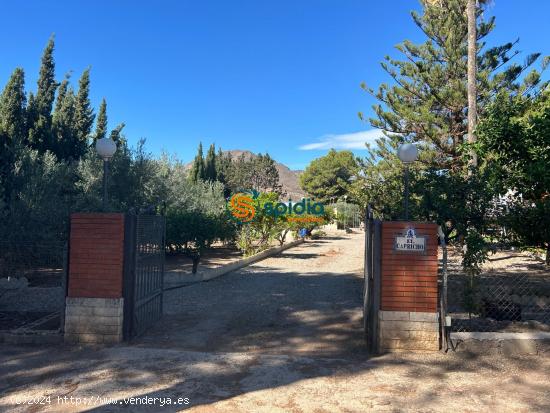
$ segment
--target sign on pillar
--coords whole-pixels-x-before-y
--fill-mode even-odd
[[[382,352],[416,350],[439,350],[439,326],[437,309],[438,297],[438,286],[437,225],[430,223],[408,222],[382,222],[381,286],[381,296],[379,316],[379,348]]]

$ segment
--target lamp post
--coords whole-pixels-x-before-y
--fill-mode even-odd
[[[405,168],[404,176],[405,184],[404,208],[405,212],[405,220],[408,220],[409,193],[409,164],[417,160],[418,154],[417,147],[413,144],[408,143],[400,145],[397,151],[397,155],[404,164]]]
[[[96,141],[96,151],[103,161],[103,210],[105,213],[108,209],[107,182],[109,165],[109,161],[113,156],[116,151],[116,143],[112,139],[108,138],[103,138]]]

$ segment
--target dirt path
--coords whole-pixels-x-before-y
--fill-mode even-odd
[[[313,241],[286,251],[281,254],[209,282],[195,284],[184,288],[167,291],[164,298],[165,316],[161,322],[138,341],[137,345],[189,350],[220,352],[257,352],[264,354],[302,355],[335,357],[364,356],[364,342],[361,329],[362,301],[363,233],[347,235],[335,235],[325,239]]]
[[[362,255],[362,233],[313,242],[216,280],[169,292],[166,296],[166,318],[137,343],[97,349],[66,347],[47,348],[4,346],[0,348],[0,412],[170,412],[189,411],[194,413],[229,412],[291,413],[366,412],[550,412],[550,353],[506,357],[496,353],[409,354],[387,355],[366,360],[361,344],[360,322]],[[16,404],[32,400],[41,404]]]

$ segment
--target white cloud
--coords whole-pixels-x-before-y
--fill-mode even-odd
[[[331,134],[320,137],[317,142],[310,143],[299,146],[299,150],[321,150],[334,148],[335,149],[367,149],[365,145],[366,142],[373,143],[378,138],[382,136],[382,132],[377,129],[371,129],[371,130],[342,134]]]

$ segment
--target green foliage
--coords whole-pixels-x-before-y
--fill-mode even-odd
[[[25,123],[26,107],[26,99],[24,87],[25,82],[23,69],[17,67],[10,78],[0,97],[0,136],[5,146],[4,151],[15,144],[20,145],[26,141],[26,127]]]
[[[106,100],[103,98],[99,108],[96,124],[96,130],[94,136],[94,142],[98,140],[98,139],[102,139],[106,137],[107,129],[107,110],[106,112],[107,107]]]
[[[425,43],[415,44],[407,39],[396,47],[405,59],[399,60],[386,56],[382,66],[392,79],[393,85],[381,84],[377,92],[366,86],[362,86],[378,100],[379,104],[372,106],[377,116],[369,120],[372,126],[378,128],[392,141],[420,142],[430,154],[430,163],[441,169],[458,170],[464,168],[468,160],[461,148],[467,129],[467,31],[466,2],[461,0],[442,0],[437,6],[425,6],[422,15],[412,11],[412,19],[427,37]],[[510,62],[518,53],[515,42],[495,47],[486,48],[485,39],[494,27],[494,17],[486,21],[479,21],[477,25],[478,54],[477,58],[478,74],[478,114],[483,117],[485,109],[497,91],[508,90],[514,93],[521,93],[545,86],[537,75],[527,76],[522,83],[518,82],[523,72],[536,61],[540,54],[528,55],[523,65]],[[477,15],[482,14],[479,8]]]
[[[71,147],[67,143],[71,142],[75,133],[75,96],[72,88],[69,84],[69,79],[67,76],[61,83],[58,92],[55,108],[53,115],[52,126],[54,138],[54,149],[58,159],[67,159],[71,154]]]
[[[31,240],[38,243],[43,243],[59,241],[66,235],[67,227],[67,215],[69,211],[69,195],[66,189],[71,183],[71,168],[65,164],[57,162],[55,156],[49,152],[41,154],[37,151],[23,146],[16,153],[11,185],[11,190],[3,209],[0,209],[0,233],[3,239],[15,242],[22,242]]]
[[[24,89],[24,72],[19,68],[15,70],[0,97],[0,233],[3,239],[45,241],[66,239],[69,211],[101,211],[102,195],[103,162],[96,153],[93,141],[107,136],[107,107],[105,99],[100,104],[95,131],[91,135],[95,114],[90,102],[90,71],[85,69],[80,79],[77,94],[73,91],[68,74],[60,84],[55,81],[54,44],[52,37],[44,51],[36,94],[30,93],[27,101]],[[117,151],[109,163],[108,193],[110,209],[114,211],[160,211],[159,205],[164,205],[168,216],[167,225],[168,243],[173,250],[187,252],[197,263],[202,250],[216,240],[231,241],[235,235],[235,226],[227,216],[223,184],[216,182],[218,161],[212,145],[207,158],[207,169],[212,182],[204,182],[205,167],[200,147],[200,165],[196,182],[189,184],[183,163],[164,155],[155,160],[145,149],[143,139],[135,148],[129,146],[122,132],[124,126],[123,122],[110,132],[109,136],[117,145]]]
[[[2,184],[0,188],[0,199],[8,201],[13,184],[13,170],[14,166],[16,149],[22,146],[26,142],[25,113],[25,103],[26,99],[24,89],[24,71],[19,68],[14,71],[0,97],[0,183]]]
[[[473,148],[464,142],[467,130],[467,29],[466,2],[459,0],[443,0],[432,5],[424,1],[422,14],[413,12],[411,17],[426,37],[425,42],[416,44],[407,39],[396,47],[403,60],[387,56],[381,66],[392,80],[391,84],[381,84],[376,91],[363,84],[363,88],[379,101],[373,108],[376,115],[369,122],[385,136],[369,146],[370,154],[360,162],[362,173],[347,188],[352,198],[361,205],[372,204],[378,217],[393,220],[403,218],[403,165],[396,157],[397,146],[406,142],[416,143],[419,150],[419,161],[410,166],[410,207],[412,219],[435,221],[441,225],[448,241],[453,239],[468,244],[463,263],[469,273],[476,274],[485,258],[483,243],[477,242],[490,223],[489,208],[498,192],[496,187],[504,182],[494,177],[494,169],[482,161],[479,170],[469,170],[470,150],[474,149],[480,152],[485,143],[478,143]],[[518,54],[515,42],[495,47],[486,47],[485,39],[494,27],[494,17],[486,21],[479,19],[477,23],[477,91],[478,115],[482,120],[490,115],[492,102],[496,93],[506,91],[511,96],[520,96],[526,93],[537,93],[547,87],[536,70],[527,76],[521,76],[539,57],[538,53],[527,56],[524,64],[515,64],[511,59]],[[480,1],[477,12],[479,18],[486,3]],[[488,156],[492,149],[482,154],[481,158]]]
[[[251,160],[252,167],[248,177],[247,177],[252,186],[248,187],[258,191],[277,193],[277,194],[281,195],[281,187],[279,183],[279,174],[275,166],[275,162],[268,153],[264,154],[259,153],[258,155]]]
[[[311,162],[306,169],[300,176],[300,184],[303,190],[321,202],[329,202],[332,198],[337,199],[344,196],[347,192],[348,182],[351,176],[355,175],[358,170],[357,162],[351,151],[338,151],[331,149],[328,154]]]
[[[550,90],[546,89],[534,96],[514,96],[504,92],[500,93],[487,111],[487,115],[478,125],[479,144],[477,148],[480,154],[485,160],[485,167],[489,175],[489,182],[494,191],[503,195],[508,193],[509,210],[502,222],[514,231],[515,235],[521,243],[536,246],[545,246],[550,252],[550,167]],[[550,255],[547,251],[547,260],[550,265]]]
[[[202,142],[198,146],[197,154],[194,159],[189,175],[189,181],[192,183],[196,183],[200,180],[204,180],[205,176],[204,163],[203,151]]]
[[[117,150],[110,162],[108,185],[109,203],[111,210],[120,211],[139,210],[154,205],[158,205],[161,200],[166,199],[166,184],[159,175],[158,163],[144,148],[145,140],[140,140],[136,148],[127,147],[126,139],[122,139],[117,142]],[[102,190],[103,162],[92,147],[88,149],[85,155],[77,165],[75,173],[76,177],[75,188],[78,194],[74,199],[75,209],[83,211],[96,211],[101,210],[102,198]]]
[[[330,211],[326,208],[323,216],[304,214],[299,215],[300,221],[290,219],[290,217],[285,215],[275,215],[269,212],[265,207],[267,203],[276,204],[279,200],[279,194],[274,192],[268,193],[263,192],[255,200],[255,207],[256,213],[253,221],[246,223],[240,225],[237,235],[236,243],[239,249],[247,256],[257,253],[268,248],[276,241],[282,246],[285,242],[288,234],[291,232],[296,235],[300,229],[305,228],[309,235],[316,228],[331,221],[332,215]],[[319,217],[323,219],[323,222],[318,222]]]
[[[166,214],[167,222],[166,235],[168,248],[173,252],[183,252],[193,259],[195,271],[203,251],[210,246],[214,241],[218,240],[227,242],[233,240],[235,236],[235,225],[227,215],[223,193],[223,187],[220,183],[199,181],[193,184],[181,179],[172,179],[168,184],[170,196],[167,203]],[[172,172],[180,177],[184,174],[182,165],[167,165]]]
[[[78,159],[85,153],[95,116],[89,99],[90,87],[90,69],[88,68],[83,73],[79,81],[79,88],[75,98],[74,131],[74,135],[69,138],[71,139],[63,144],[68,148],[68,155],[74,159]]]
[[[228,154],[220,158],[220,175],[229,193],[235,193],[241,190],[254,190],[264,192],[271,192],[281,194],[281,186],[279,183],[279,174],[274,161],[268,154],[260,154],[249,156],[243,153],[238,158],[233,158]]]
[[[204,172],[204,179],[208,181],[212,181],[212,182],[217,180],[216,163],[216,158],[215,145],[211,144],[208,151],[205,161]]]
[[[36,97],[29,100],[29,109],[27,113],[28,140],[32,148],[38,149],[41,153],[53,149],[53,137],[51,129],[51,113],[56,91],[58,84],[55,80],[55,65],[53,56],[54,46],[54,40],[52,35],[43,53],[38,81]]]
[[[252,222],[241,224],[238,232],[237,239],[237,245],[243,252],[245,256],[253,254],[269,248],[271,244],[286,227],[285,223],[286,221],[283,216],[275,216],[266,212],[265,207],[266,203],[274,203],[278,202],[279,197],[277,193],[260,193],[258,197],[254,199],[255,215]]]
[[[325,221],[328,222],[332,221],[336,221],[339,228],[351,227],[357,220],[362,221],[364,220],[364,208],[363,208],[356,204],[345,202],[338,202],[325,208],[326,213],[325,216]]]

